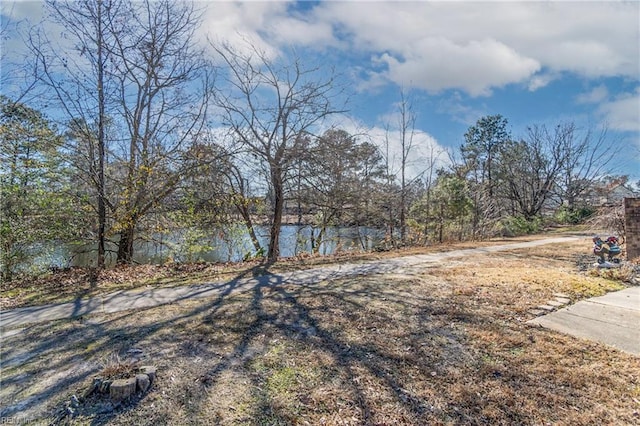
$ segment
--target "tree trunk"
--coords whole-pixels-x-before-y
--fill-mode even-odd
[[[400,216],[400,233],[401,245],[404,246],[406,245],[406,197],[405,188],[404,173],[402,179],[401,201]]]
[[[394,215],[393,213],[392,200],[389,204],[389,216],[388,221],[389,219],[388,228],[388,236],[393,248],[396,248],[396,245],[394,233]]]
[[[12,254],[13,242],[9,240],[10,236],[3,241],[2,252],[2,272],[0,282],[8,282],[12,280],[13,276],[14,263]]]
[[[573,213],[575,211],[575,207],[576,203],[575,198],[573,195],[574,194],[569,194],[566,199],[567,203],[567,210],[571,213]]]
[[[105,264],[105,257],[106,249],[105,245],[106,215],[106,210],[104,190],[104,174],[100,173],[99,179],[100,183],[99,182],[100,188],[98,198],[98,214],[99,218],[98,235],[98,247],[97,268],[104,268]]]
[[[438,241],[441,245],[443,242],[443,238],[444,218],[444,206],[442,203],[440,207],[439,229],[438,230]]]
[[[430,192],[430,188],[427,188],[425,208],[425,210],[424,214],[426,219],[425,220],[423,231],[423,236],[424,240],[423,244],[426,246],[429,240],[429,235],[430,213],[430,205],[431,201]]]
[[[310,240],[312,252],[313,252],[316,243],[315,232],[313,226],[311,226],[310,231]]]
[[[250,237],[256,253],[260,253],[262,250],[261,246],[254,229],[252,220],[248,208],[244,204],[240,203],[235,205],[242,217]]]
[[[97,264],[98,268],[104,268],[105,264],[105,240],[106,220],[105,185],[104,165],[105,155],[105,107],[104,84],[103,36],[102,31],[102,0],[98,0],[98,10],[97,25],[98,23],[97,40],[97,49],[98,82],[97,80],[99,113],[98,120],[98,213],[99,224],[98,229],[98,253]]]
[[[128,226],[120,232],[120,238],[118,246],[117,259],[117,264],[128,264],[132,262],[133,256],[133,251],[134,231],[135,225],[131,224],[133,225]]]
[[[325,237],[326,231],[326,225],[323,224],[321,228],[317,238],[315,241],[316,244],[312,246],[312,253],[315,254],[319,254],[319,247]]]
[[[267,258],[270,263],[276,262],[280,255],[279,244],[279,239],[283,213],[284,203],[284,197],[283,184],[281,172],[276,166],[272,166],[271,174],[274,196],[274,204],[273,215],[270,228],[270,233],[269,246]]]

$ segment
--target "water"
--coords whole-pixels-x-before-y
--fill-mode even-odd
[[[246,229],[239,225],[226,228],[206,231],[200,230],[183,230],[174,232],[168,235],[156,235],[152,241],[137,242],[134,247],[134,262],[157,264],[169,261],[184,262],[204,261],[209,262],[233,262],[240,261],[248,255],[254,255],[255,250]],[[332,254],[338,251],[367,251],[372,249],[384,239],[384,230],[365,227],[328,227],[322,241],[319,245],[318,252],[324,255]],[[96,246],[60,245],[52,243],[51,246],[38,251],[34,264],[47,267],[88,266],[95,266]],[[317,241],[319,229],[306,226],[285,225],[281,227],[280,244],[280,257],[289,257],[312,252],[312,234]],[[267,227],[256,227],[256,234],[266,254],[269,236]],[[107,263],[115,263],[116,245],[112,243],[107,246]]]

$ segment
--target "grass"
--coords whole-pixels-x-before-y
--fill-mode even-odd
[[[200,284],[206,282],[230,280],[238,276],[264,273],[266,266],[258,261],[213,264],[205,263],[194,263],[190,264],[170,263],[159,265],[122,265],[103,270],[88,268],[71,268],[67,270],[61,270],[36,277],[28,276],[19,278],[9,282],[0,282],[0,309],[11,309],[20,307],[69,302],[82,298],[93,297],[110,292],[148,288],[184,286]],[[474,247],[494,244],[505,241],[496,239],[488,241],[460,243],[422,247],[410,247],[387,252],[375,253],[345,252],[330,256],[306,255],[283,259],[268,267],[269,271],[278,273],[315,267],[333,263],[346,262],[360,262],[398,256]],[[526,241],[545,237],[539,235],[508,239],[508,241]]]
[[[123,361],[118,354],[110,354],[104,362],[99,375],[102,379],[111,380],[126,379],[134,376],[138,365],[134,362],[128,361]]]
[[[0,349],[3,362],[0,407],[16,407],[22,402],[19,413],[44,420],[103,369],[105,356],[116,353],[125,364],[128,349],[141,348],[144,362],[158,366],[157,380],[149,393],[121,407],[99,412],[105,401],[85,401],[69,424],[113,425],[294,425],[481,424],[492,425],[553,425],[632,424],[640,423],[640,359],[603,345],[527,325],[531,310],[559,291],[575,300],[624,287],[615,277],[599,276],[584,268],[584,241],[551,249],[547,246],[452,260],[446,263],[389,274],[317,282],[312,285],[267,284],[212,300],[193,300],[149,309],[36,325],[13,337]]]

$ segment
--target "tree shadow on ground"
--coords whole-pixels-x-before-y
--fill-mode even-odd
[[[332,353],[340,366],[352,377],[351,369],[365,353],[375,357],[364,365],[386,378],[390,387],[400,389],[396,380],[386,376],[378,358],[383,357],[375,347],[348,345],[323,327],[306,307],[297,300],[296,291],[284,289],[285,279],[281,276],[269,274],[266,263],[220,286],[218,295],[211,300],[202,301],[195,307],[150,323],[139,324],[147,312],[164,308],[149,308],[110,315],[106,318],[94,320],[87,316],[27,327],[21,334],[8,339],[2,354],[3,373],[2,382],[7,392],[3,398],[3,405],[8,399],[19,400],[25,389],[31,387],[28,397],[14,404],[7,404],[2,416],[33,412],[42,415],[38,407],[48,406],[50,412],[59,410],[75,389],[88,382],[89,378],[99,373],[105,354],[117,354],[125,360],[127,350],[144,340],[150,345],[165,343],[164,332],[176,327],[187,329],[199,323],[215,327],[220,310],[239,284],[244,282],[248,274],[252,276],[251,300],[240,317],[253,317],[252,321],[245,324],[241,338],[235,343],[235,347],[197,378],[204,385],[213,383],[223,371],[236,367],[237,360],[251,360],[264,353],[265,347],[258,351],[251,347],[258,337],[269,328],[289,337],[312,345]],[[145,398],[134,398],[128,404],[117,407],[112,411],[92,416],[91,425],[107,424],[116,417],[135,410]],[[354,384],[352,391],[366,417],[371,410],[360,388]],[[187,340],[175,348],[176,356],[188,356],[193,349]],[[271,304],[280,305],[272,312],[263,307],[266,293]],[[314,291],[314,284],[309,280],[309,284],[299,286],[299,291]],[[353,310],[362,309],[360,305],[341,297]],[[73,370],[57,381],[56,374],[67,369]],[[50,383],[44,384],[35,377],[47,377]],[[241,323],[241,319],[232,317],[226,320]],[[413,398],[398,391],[406,401]],[[376,297],[371,291],[367,291],[368,297]],[[197,406],[199,401],[193,400],[193,407]],[[197,348],[206,355],[208,351]],[[352,295],[364,294],[363,290]],[[154,351],[144,348],[152,355]]]
[[[365,265],[367,276],[349,277],[338,270],[300,277],[271,274],[263,265],[219,286],[207,299],[181,301],[163,306],[31,326],[22,334],[11,337],[2,348],[2,405],[15,408],[2,415],[25,413],[42,416],[59,408],[81,386],[100,371],[104,358],[111,353],[126,358],[129,350],[136,347],[145,354],[141,362],[158,366],[158,379],[149,392],[107,412],[91,411],[91,406],[76,419],[67,418],[63,421],[95,425],[118,424],[191,424],[233,422],[240,424],[292,424],[309,417],[317,422],[324,418],[328,423],[365,424],[397,423],[410,424],[506,422],[527,423],[529,407],[513,404],[513,400],[535,390],[535,383],[526,371],[510,370],[489,351],[481,352],[469,348],[467,330],[482,328],[492,333],[501,332],[500,308],[479,310],[473,295],[455,295],[451,287],[428,277],[393,279]],[[473,381],[504,387],[514,394],[511,404],[496,397],[489,401]],[[561,380],[549,373],[544,382],[560,387]],[[555,392],[554,398],[572,398],[571,391]],[[503,412],[486,414],[485,407],[490,403]],[[534,343],[524,340],[513,345],[516,351]],[[74,366],[73,374],[59,375]]]
[[[152,307],[117,313],[109,317],[92,321],[90,316],[82,315],[81,295],[76,298],[71,319],[31,325],[22,328],[18,333],[2,340],[0,363],[2,370],[0,388],[5,390],[1,400],[3,407],[0,414],[4,418],[22,418],[29,420],[33,412],[37,418],[47,414],[57,418],[61,408],[78,387],[86,383],[89,378],[98,374],[109,356],[127,359],[126,351],[136,344],[140,339],[149,338],[160,331],[170,328],[173,324],[221,305],[226,297],[236,289],[239,282],[253,272],[249,270],[216,288],[218,294],[215,299],[204,306],[170,319],[164,319],[142,327],[135,325],[139,317],[144,316],[146,311],[163,308]],[[114,416],[133,409],[143,400],[139,397],[134,397],[126,404],[122,404],[95,419],[91,424],[106,424]],[[25,388],[31,388],[28,397],[21,397]],[[57,378],[58,372],[68,370],[63,378]],[[60,398],[65,389],[68,394]],[[110,297],[116,297],[121,293],[115,293]],[[48,377],[43,383],[42,376]],[[143,292],[138,297],[146,297]],[[136,295],[128,295],[134,300]],[[125,326],[115,325],[125,322]]]

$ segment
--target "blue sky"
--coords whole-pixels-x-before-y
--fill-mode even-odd
[[[401,88],[407,93],[417,116],[415,170],[420,171],[422,159],[433,148],[456,148],[462,143],[465,130],[483,115],[500,114],[508,118],[514,137],[523,136],[527,125],[538,124],[553,125],[573,120],[581,129],[608,127],[609,136],[622,150],[616,171],[640,179],[640,2],[439,2],[369,1],[288,2],[274,1],[226,2],[199,2],[205,10],[200,36],[235,43],[246,37],[278,60],[291,46],[304,58],[334,66],[354,91],[346,114],[339,118],[346,130],[366,129],[377,141],[382,139],[385,127],[393,127],[397,119],[394,115]],[[36,23],[41,15],[41,2],[13,2],[2,0],[3,30],[6,22],[29,18]],[[18,45],[9,32],[3,48],[3,58]]]

